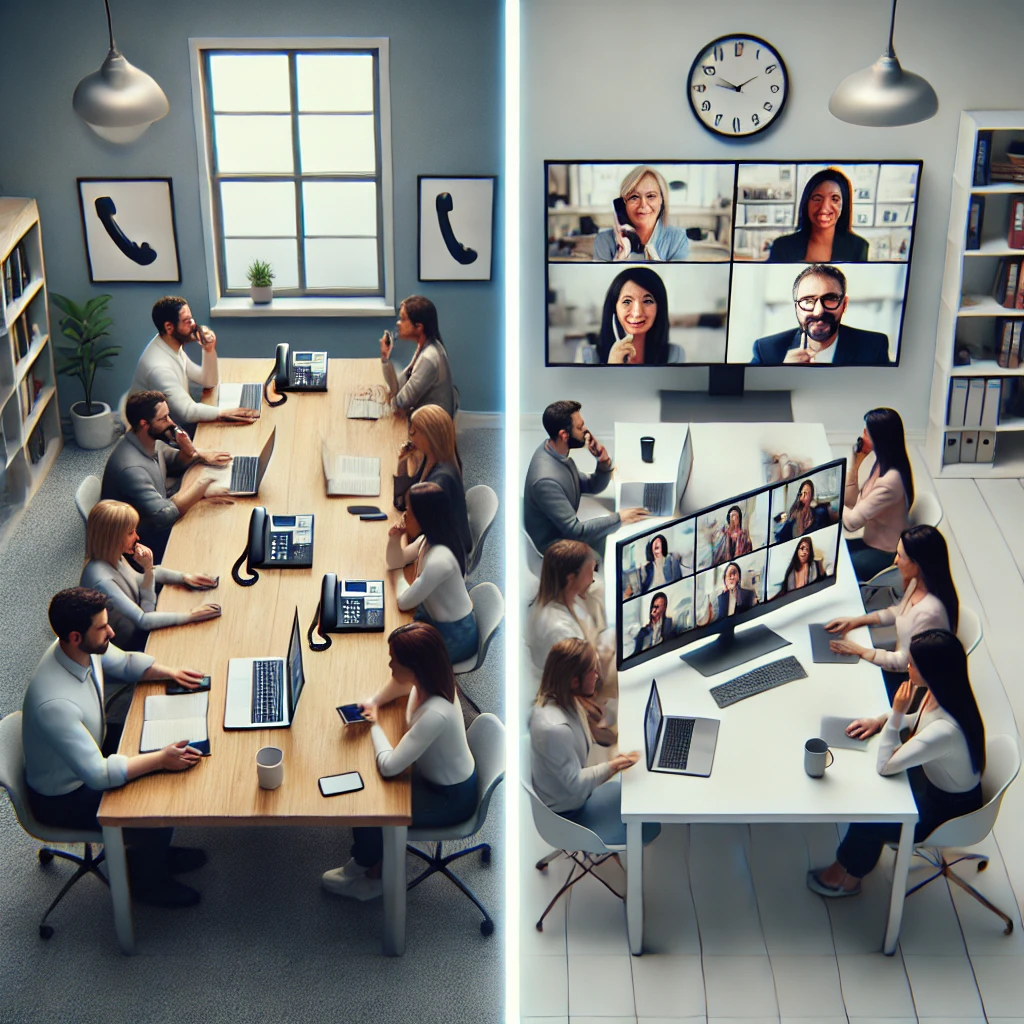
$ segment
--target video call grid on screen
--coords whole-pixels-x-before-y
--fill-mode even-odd
[[[616,544],[617,590],[617,665],[627,669],[721,631],[725,617],[735,627],[833,584],[839,555],[846,463],[842,458],[813,468],[803,475],[763,486],[667,522]],[[740,569],[739,588],[756,597],[756,602],[738,591],[732,616],[728,615],[725,575],[731,563]],[[805,585],[796,585],[798,549],[809,544]],[[652,644],[651,604],[656,600],[664,605],[659,616],[661,639]],[[735,511],[741,514],[737,526],[744,534],[730,538],[722,532]],[[797,533],[795,524],[797,514],[806,519],[804,532]],[[663,557],[659,580],[653,557],[660,551]]]
[[[838,312],[839,334],[831,347],[832,362],[815,361],[812,366],[899,365],[922,161],[627,161],[561,161],[545,161],[546,254],[546,366],[607,366],[611,346],[627,333],[610,297],[614,280],[628,267],[644,267],[658,279],[643,286],[664,295],[665,317],[654,316],[646,337],[657,337],[665,365],[782,365],[789,349],[804,347],[807,339],[792,296],[797,276],[810,262],[836,266],[846,278],[846,305]],[[624,181],[639,167],[650,167],[663,177],[669,199],[666,217],[649,242],[659,245],[658,260],[634,255],[628,263],[614,260],[614,202]],[[832,183],[850,202],[840,202],[839,226],[849,210],[849,225],[845,233],[837,226],[830,259],[808,251],[799,229],[805,189],[818,171],[838,170],[846,184]],[[812,279],[800,288],[806,294],[829,294],[814,285],[827,283]]]

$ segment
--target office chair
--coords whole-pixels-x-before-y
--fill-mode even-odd
[[[543,560],[543,553],[537,548],[532,539],[525,529],[521,527],[521,534],[523,538],[527,564],[530,572],[539,580],[541,575],[541,571]]]
[[[483,665],[491,638],[503,618],[504,612],[504,601],[500,590],[493,583],[485,582],[473,587],[468,593],[473,605],[479,635],[477,651],[475,655],[454,665],[453,670],[456,675],[468,673],[475,670]]]
[[[47,923],[47,918],[70,889],[85,875],[91,873],[108,886],[107,880],[97,867],[105,859],[102,851],[94,859],[91,844],[102,845],[102,833],[70,829],[41,823],[34,817],[27,798],[27,784],[24,778],[24,754],[22,742],[22,714],[19,710],[0,720],[0,787],[7,791],[19,823],[25,832],[44,843],[84,844],[84,857],[79,857],[66,851],[45,846],[39,849],[38,858],[42,865],[49,864],[55,856],[78,864],[77,871],[65,884],[39,921],[39,936],[44,939],[51,938],[55,930]]]
[[[92,509],[100,499],[101,489],[101,479],[94,475],[89,475],[79,484],[74,497],[76,508],[85,523]]]
[[[484,543],[496,516],[499,505],[499,499],[493,489],[486,485],[477,485],[466,491],[466,502],[472,546],[466,573],[467,577],[477,568],[482,552]]]
[[[929,492],[916,493],[914,502],[908,513],[909,526],[929,525],[937,528],[943,517],[943,510],[936,496]]]
[[[434,873],[441,873],[460,889],[484,915],[479,931],[486,937],[494,932],[494,923],[481,902],[465,884],[449,870],[448,864],[479,850],[483,864],[489,864],[491,857],[491,847],[486,842],[443,856],[443,842],[468,838],[476,834],[484,825],[493,792],[504,777],[505,753],[505,729],[500,719],[486,712],[475,719],[467,732],[467,739],[476,764],[478,788],[477,806],[473,816],[466,821],[457,825],[422,828],[409,827],[407,851],[427,862],[428,867],[407,886],[410,891]],[[432,856],[410,844],[414,842],[437,843]]]
[[[970,655],[978,646],[983,638],[983,629],[980,617],[974,610],[961,604],[959,610],[959,619],[956,634],[962,645],[966,654]]]

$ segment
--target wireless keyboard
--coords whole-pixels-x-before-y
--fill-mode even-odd
[[[282,721],[282,686],[283,666],[281,661],[254,661],[252,672],[253,683],[252,698],[252,723]]]
[[[732,679],[709,690],[720,709],[739,701],[798,679],[806,678],[807,674],[803,667],[795,657],[790,656],[764,665]]]
[[[254,456],[235,456],[232,461],[230,492],[238,494],[253,493],[255,490],[258,465],[258,458]]]
[[[663,740],[657,767],[678,770],[686,770],[688,757],[695,723],[695,719],[673,717],[667,719],[665,725],[665,734]]]

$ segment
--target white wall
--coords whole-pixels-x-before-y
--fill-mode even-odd
[[[927,77],[938,93],[941,108],[934,119],[905,128],[875,129],[844,124],[827,112],[828,97],[844,76],[875,61],[884,48],[889,25],[890,0],[522,0],[521,252],[523,297],[520,355],[523,414],[531,418],[557,397],[583,400],[588,423],[610,437],[612,421],[658,419],[660,389],[706,390],[706,369],[641,368],[618,371],[544,367],[544,160],[595,158],[633,160],[923,159],[924,164],[900,368],[887,371],[854,368],[821,372],[769,368],[745,370],[747,390],[792,389],[795,419],[824,423],[829,431],[856,431],[867,408],[890,405],[900,411],[910,432],[925,430],[959,114],[962,109],[1024,108],[1024,2],[1015,0],[902,0],[897,13],[895,48],[903,66]],[[776,46],[786,62],[791,84],[786,107],[776,127],[746,143],[720,141],[699,125],[688,106],[686,80],[692,59],[710,40],[733,31],[759,35]]]

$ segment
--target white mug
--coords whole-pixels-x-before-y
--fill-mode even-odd
[[[262,747],[257,753],[256,758],[257,773],[259,786],[264,789],[271,790],[278,788],[283,780],[283,751],[279,748],[272,746]]]
[[[820,738],[812,738],[805,741],[804,752],[804,766],[806,774],[813,778],[821,778],[834,761],[834,757],[825,740]]]

